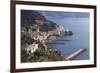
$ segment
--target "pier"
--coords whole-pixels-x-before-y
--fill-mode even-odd
[[[77,56],[86,50],[87,49],[81,48],[75,52],[71,54],[67,57],[66,56],[65,60],[72,60]]]

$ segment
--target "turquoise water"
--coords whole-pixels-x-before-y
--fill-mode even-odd
[[[74,34],[71,36],[57,37],[57,39],[64,40],[71,40],[69,41],[56,41],[54,42],[66,43],[64,44],[49,44],[48,47],[54,49],[59,49],[64,57],[66,57],[77,50],[81,48],[85,48],[86,50],[86,51],[82,53],[75,58],[75,60],[85,60],[89,59],[89,18],[87,17],[77,17],[79,18],[75,17],[67,17],[69,18],[57,19],[50,19],[50,20],[55,22],[60,25],[64,26],[66,28],[70,29]]]

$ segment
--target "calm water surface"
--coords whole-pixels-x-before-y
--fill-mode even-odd
[[[83,17],[85,18],[81,17],[80,18],[78,17],[79,18],[73,17],[68,17],[70,18],[56,19],[49,19],[55,22],[60,25],[64,26],[66,28],[70,29],[74,34],[71,36],[57,37],[57,39],[62,40],[71,40],[69,41],[56,41],[54,42],[66,43],[64,44],[48,44],[48,47],[54,49],[59,49],[64,57],[66,57],[77,50],[81,48],[83,48],[87,49],[87,50],[79,55],[74,59],[79,60],[85,60],[89,59],[89,18],[87,17]]]

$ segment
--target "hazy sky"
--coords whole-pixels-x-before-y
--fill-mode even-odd
[[[88,17],[88,19],[90,15],[88,14],[90,13],[87,13],[83,12],[85,13],[81,12],[64,12],[52,11],[37,11],[46,17],[49,18],[56,18],[61,19],[59,18],[63,19],[61,18],[74,17]]]

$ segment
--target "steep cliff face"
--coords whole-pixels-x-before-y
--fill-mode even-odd
[[[45,18],[45,16],[43,16],[43,15],[36,11],[28,10],[21,10],[21,26],[26,28],[27,30],[31,27],[30,26],[36,27],[34,26],[37,24],[36,20],[39,20],[43,22],[43,24],[41,25],[39,25],[41,31],[49,31],[56,28],[57,26],[57,24]],[[37,28],[35,28],[35,29],[36,29]]]
[[[24,24],[31,25],[35,23],[35,20],[39,19],[37,20],[41,20],[45,21],[46,19],[44,16],[39,13],[35,11],[29,10],[21,10],[21,23]]]

